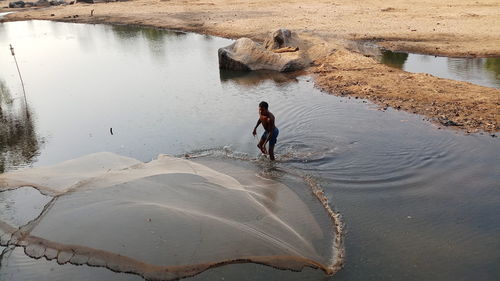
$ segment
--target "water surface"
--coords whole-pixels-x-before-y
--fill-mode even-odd
[[[335,209],[341,213],[347,229],[345,238],[346,260],[345,268],[332,277],[311,269],[298,273],[249,264],[225,266],[197,275],[194,280],[368,280],[495,280],[500,278],[500,238],[499,141],[487,135],[465,135],[456,131],[438,129],[418,116],[392,110],[382,111],[369,102],[328,95],[316,89],[310,77],[263,73],[244,74],[218,71],[217,48],[231,44],[230,40],[200,35],[122,26],[88,25],[30,21],[0,24],[0,71],[2,126],[11,133],[1,135],[0,160],[3,171],[53,164],[94,152],[108,151],[149,162],[159,154],[206,156],[227,162],[241,162],[278,180],[284,170],[310,176],[320,183]],[[54,261],[36,260],[26,257],[20,249],[4,252],[0,269],[0,280],[38,280],[41,271],[51,280],[89,280],[137,280],[138,276],[131,276],[89,267],[60,266]],[[257,120],[258,102],[266,100],[277,119],[280,134],[276,148],[278,162],[272,165],[259,156],[251,131]],[[28,116],[23,105],[22,90],[13,59],[8,48],[13,43],[26,87],[28,99]]]
[[[496,57],[488,58],[464,58],[448,57],[402,52],[394,52],[383,48],[372,42],[353,42],[349,44],[349,48],[375,58],[382,63],[392,67],[415,73],[427,73],[437,77],[460,81],[464,81],[483,86],[500,89],[500,58]]]
[[[500,89],[500,58],[458,58],[434,56],[400,52],[393,52],[385,49],[382,54],[380,61],[385,64],[410,72],[419,73],[428,73],[435,76],[449,79],[469,82],[480,85]]]

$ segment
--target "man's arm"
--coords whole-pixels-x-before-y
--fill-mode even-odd
[[[257,128],[261,123],[260,117],[259,120],[257,122],[256,126],[254,128],[252,133],[254,137],[256,134],[256,130]]]

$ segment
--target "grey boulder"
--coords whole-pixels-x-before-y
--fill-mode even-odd
[[[219,49],[218,51],[219,63],[219,68],[224,69],[245,71],[256,70],[271,70],[283,72],[288,72],[298,70],[304,68],[306,65],[299,52],[295,51],[279,52],[274,52],[248,38],[240,38],[230,45]]]

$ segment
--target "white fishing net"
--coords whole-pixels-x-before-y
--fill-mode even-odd
[[[171,280],[195,275],[209,268],[230,263],[254,262],[283,269],[300,270],[305,266],[321,269],[330,274],[337,270],[340,264],[338,232],[332,214],[311,190],[297,191],[282,183],[263,177],[251,170],[226,164],[223,173],[197,162],[163,155],[148,163],[110,153],[97,153],[49,167],[27,169],[0,175],[0,191],[5,192],[25,186],[30,186],[53,198],[50,202],[44,201],[44,209],[27,224],[22,226],[13,225],[4,219],[0,223],[1,244],[24,247],[26,254],[34,258],[56,259],[61,264],[67,263],[106,267],[114,271],[133,273],[152,280]]]

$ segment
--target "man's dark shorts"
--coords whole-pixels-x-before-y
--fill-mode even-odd
[[[279,132],[278,128],[275,127],[269,140],[269,144],[271,145],[275,145],[277,141],[277,138],[279,134]],[[261,139],[264,140],[268,137],[268,133],[269,132],[265,131],[262,136]]]

